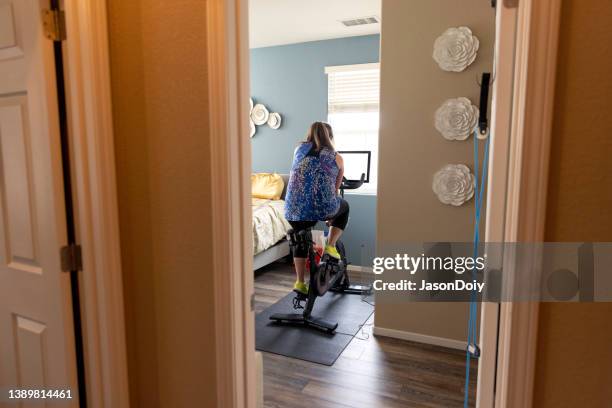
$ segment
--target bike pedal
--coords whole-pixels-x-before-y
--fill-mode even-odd
[[[328,254],[325,254],[324,256],[324,260],[322,260],[323,263],[323,261],[330,264],[336,265],[340,263],[341,259],[338,259]]]
[[[294,289],[293,291],[295,294],[297,299],[298,297],[301,300],[306,300],[308,296],[308,295],[300,291]]]
[[[305,302],[305,299],[301,299],[296,296],[293,300],[293,308],[297,310],[298,309],[304,309],[304,307],[301,302]]]

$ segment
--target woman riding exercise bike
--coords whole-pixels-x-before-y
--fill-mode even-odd
[[[311,229],[318,221],[327,221],[330,228],[324,253],[340,261],[341,256],[336,248],[336,244],[346,227],[349,219],[349,205],[339,194],[344,172],[344,165],[342,157],[336,152],[333,143],[333,131],[329,124],[321,122],[316,122],[311,125],[307,135],[306,141],[301,143],[295,150],[285,201],[285,215],[292,227],[295,234]],[[308,294],[308,287],[304,281],[307,253],[302,246],[293,246],[293,254],[296,273],[295,291],[304,295]]]
[[[288,234],[294,257],[296,273],[294,309],[304,309],[303,313],[275,314],[269,318],[278,324],[286,324],[308,326],[333,334],[339,324],[311,316],[316,297],[325,295],[328,290],[345,293],[360,294],[370,289],[363,286],[350,284],[347,269],[348,263],[346,259],[343,246],[338,239],[348,223],[349,205],[343,198],[344,188],[353,189],[363,185],[365,173],[359,181],[350,182],[343,179],[343,161],[332,145],[333,136],[332,129],[328,124],[317,122],[310,127],[307,139],[295,151],[286,197],[286,217],[293,228]],[[316,260],[312,235],[312,227],[320,220],[326,221],[330,228],[326,245],[320,263]],[[309,262],[309,286],[305,285],[304,278],[307,258]]]

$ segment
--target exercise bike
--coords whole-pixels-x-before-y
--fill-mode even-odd
[[[323,296],[329,291],[347,294],[363,294],[371,292],[371,286],[351,284],[348,275],[348,264],[344,246],[341,241],[336,242],[336,247],[341,257],[339,260],[326,254],[322,255],[319,263],[317,263],[312,234],[312,227],[295,233],[292,229],[288,233],[288,238],[291,247],[298,247],[306,250],[309,268],[309,289],[307,295],[296,291],[293,306],[296,310],[303,309],[303,313],[275,314],[269,318],[278,324],[297,325],[315,328],[333,335],[339,323],[312,316],[312,311],[317,297]],[[354,181],[343,179],[340,190],[341,196],[344,197],[344,190],[359,188],[364,182],[365,174],[362,174],[361,179]]]

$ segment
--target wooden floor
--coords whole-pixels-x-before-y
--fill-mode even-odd
[[[465,352],[382,337],[375,337],[371,334],[373,321],[369,321],[362,331],[355,337],[332,367],[325,366],[264,352],[264,391],[265,407],[301,408],[371,407],[463,407],[463,392],[465,373]],[[285,296],[293,287],[294,275],[291,265],[276,263],[257,271],[255,279],[255,309],[258,313]],[[476,362],[471,367],[470,406],[473,406],[476,384]]]

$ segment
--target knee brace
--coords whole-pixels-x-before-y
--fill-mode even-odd
[[[290,230],[287,235],[289,242],[293,252],[293,256],[296,258],[306,258],[308,254],[309,246],[312,245],[312,234],[310,229],[305,230],[301,230],[297,232]]]

